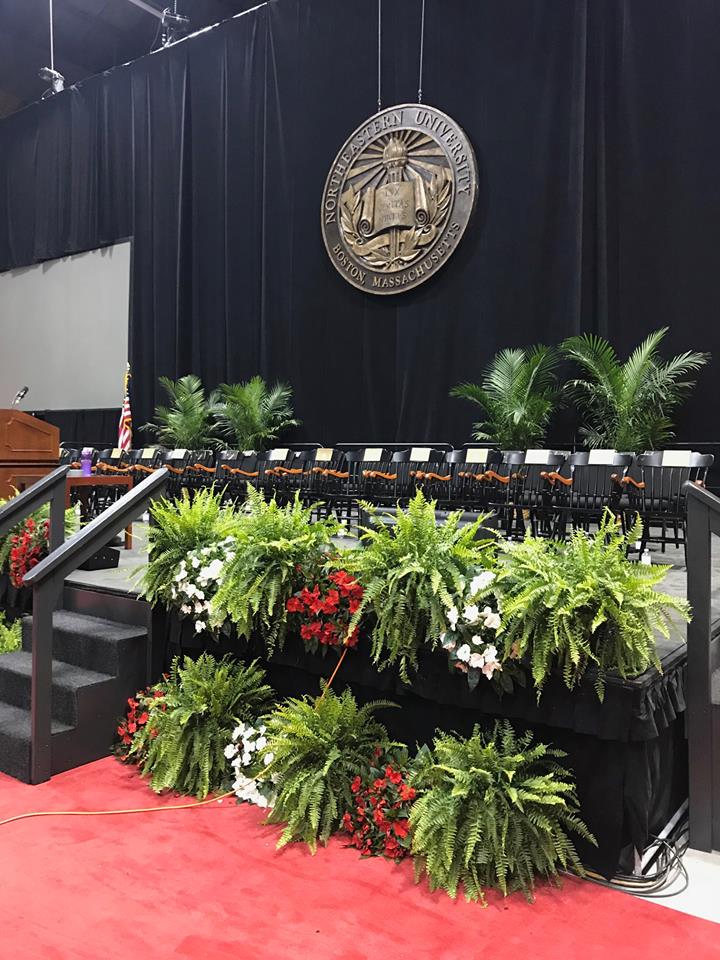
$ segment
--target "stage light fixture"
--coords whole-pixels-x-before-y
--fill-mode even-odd
[[[173,43],[185,33],[190,23],[190,18],[180,13],[178,9],[178,0],[173,0],[171,5],[161,10],[143,0],[129,0],[129,2],[160,20],[161,38],[161,46],[165,47]]]
[[[49,89],[42,95],[45,97],[58,93],[64,90],[65,82],[64,76],[55,69],[54,56],[54,27],[53,0],[49,0],[49,30],[50,52],[50,66],[45,66],[40,69],[38,75],[42,80],[50,84]]]

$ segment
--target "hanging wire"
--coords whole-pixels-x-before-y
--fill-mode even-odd
[[[382,0],[378,0],[378,14],[377,37],[377,108],[379,113],[382,108],[381,85],[381,68],[382,64],[381,60],[382,50]]]
[[[53,12],[53,0],[49,0],[49,16],[50,38],[50,69],[54,71],[54,35]]]
[[[424,52],[425,15],[425,0],[421,0],[421,15],[420,38],[419,74],[418,87],[418,103],[422,103],[422,98],[423,94],[422,90],[423,76]]]

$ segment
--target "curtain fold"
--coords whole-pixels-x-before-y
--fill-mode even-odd
[[[292,383],[303,438],[320,441],[467,441],[475,411],[447,393],[458,380],[476,379],[495,350],[592,331],[611,337],[622,353],[660,324],[671,325],[668,350],[709,349],[720,354],[720,192],[717,171],[720,166],[720,10],[712,0],[566,0],[456,0],[426,3],[423,99],[448,113],[466,130],[477,152],[480,188],[476,213],[458,250],[432,281],[391,298],[367,295],[345,283],[326,256],[319,228],[319,198],[333,157],[350,132],[377,108],[376,4],[370,0],[272,0],[268,5],[66,91],[0,123],[0,269],[21,266],[133,236],[131,351],[135,423],[147,422],[158,399],[157,377],[197,372],[209,388],[258,373]],[[382,96],[384,105],[417,99],[420,4],[415,0],[383,4]],[[680,417],[678,434],[691,442],[712,439],[716,360]],[[565,443],[574,430],[570,411],[554,427]]]

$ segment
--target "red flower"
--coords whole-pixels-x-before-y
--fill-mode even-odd
[[[412,787],[404,783],[400,788],[400,796],[401,800],[406,801],[410,801],[414,799],[416,795],[416,790]]]
[[[393,828],[396,834],[399,838],[403,839],[408,836],[409,830],[409,820],[405,819],[395,821]]]
[[[351,783],[350,788],[353,794],[357,794],[361,788],[362,782],[361,778],[358,774]]]
[[[299,613],[304,611],[304,604],[298,597],[294,596],[287,601],[286,608],[288,612],[295,613]]]

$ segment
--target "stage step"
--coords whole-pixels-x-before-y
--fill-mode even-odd
[[[52,728],[51,740],[52,774],[107,756],[111,748],[118,719],[125,711],[127,699],[145,684],[148,634],[145,628],[60,609],[53,616]],[[22,650],[0,656],[0,771],[30,783],[30,716],[32,657],[31,653],[32,621],[27,617],[23,622]]]

